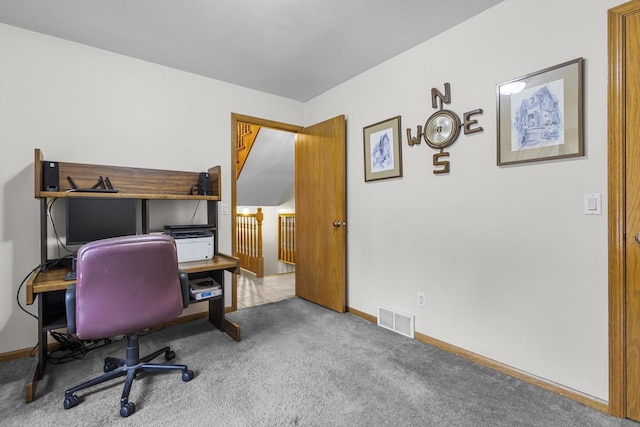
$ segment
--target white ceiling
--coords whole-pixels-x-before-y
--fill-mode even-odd
[[[0,0],[0,23],[7,24],[264,92],[304,102],[478,14],[504,0]],[[293,136],[263,128],[239,179],[237,187],[237,205],[277,206],[293,184]]]
[[[466,20],[504,0],[0,0],[0,22],[200,75],[300,101],[306,101]]]

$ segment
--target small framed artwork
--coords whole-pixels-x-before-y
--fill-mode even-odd
[[[583,123],[583,58],[578,58],[573,60],[502,83],[497,85],[497,166],[581,156],[584,156]]]
[[[363,128],[364,146],[365,182],[370,181],[391,178],[402,177],[401,134],[401,116],[397,116]]]

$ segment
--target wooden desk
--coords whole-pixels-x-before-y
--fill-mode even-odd
[[[30,369],[25,386],[26,403],[32,402],[35,398],[35,394],[38,381],[43,378],[47,362],[48,345],[47,336],[48,331],[66,327],[66,316],[64,304],[64,295],[66,288],[74,281],[65,281],[64,277],[68,269],[58,268],[45,271],[35,270],[27,280],[26,289],[26,302],[30,305],[34,303],[36,297],[40,297],[38,308],[38,347],[37,358]],[[238,274],[240,269],[238,259],[224,254],[217,254],[210,260],[182,263],[178,266],[192,277],[209,276],[222,285],[223,295],[198,302],[209,302],[209,321],[217,328],[227,333],[236,341],[241,340],[240,326],[235,323],[225,319],[224,288],[224,272],[228,271],[234,274]],[[190,303],[196,303],[193,299]]]

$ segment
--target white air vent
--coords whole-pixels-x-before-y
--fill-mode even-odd
[[[414,338],[414,315],[396,311],[383,307],[378,307],[378,325],[382,327],[396,332],[411,338]]]

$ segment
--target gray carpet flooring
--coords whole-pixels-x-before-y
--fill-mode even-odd
[[[386,330],[350,314],[339,314],[297,298],[240,310],[228,316],[241,325],[243,340],[239,342],[216,330],[205,319],[178,325],[141,337],[142,354],[169,343],[177,355],[174,363],[185,363],[196,372],[195,380],[183,383],[178,373],[140,375],[134,383],[130,398],[138,409],[129,419],[119,417],[119,401],[123,379],[79,393],[82,403],[66,411],[62,404],[65,389],[101,372],[103,357],[110,355],[121,358],[124,353],[124,340],[88,353],[85,358],[61,365],[49,365],[45,377],[38,385],[36,401],[24,404],[23,385],[31,360],[26,358],[0,364],[0,425],[5,426],[333,426],[545,426],[635,426],[640,424],[615,418],[560,396]]]

